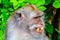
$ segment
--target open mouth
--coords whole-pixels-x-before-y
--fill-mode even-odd
[[[33,30],[39,35],[42,33],[43,29],[43,27],[37,27]]]

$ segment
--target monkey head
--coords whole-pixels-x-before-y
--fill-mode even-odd
[[[28,31],[29,29],[29,32],[32,36],[37,37],[42,37],[40,36],[44,35],[44,26],[45,28],[44,21],[44,15],[43,17],[44,13],[43,12],[39,10],[33,5],[28,5],[24,7],[19,9],[18,10],[14,12],[14,16],[15,20],[13,21],[16,21],[16,26],[21,28],[22,29],[23,29]]]

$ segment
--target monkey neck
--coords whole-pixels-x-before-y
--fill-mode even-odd
[[[41,39],[45,37],[46,36],[43,30],[42,34],[38,35],[34,32],[31,32],[32,36],[37,39],[40,38]]]

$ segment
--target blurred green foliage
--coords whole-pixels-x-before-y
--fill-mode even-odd
[[[19,8],[20,8],[26,5],[26,3],[28,3],[36,5],[38,8],[39,9],[43,11],[47,10],[48,9],[44,6],[51,4],[53,4],[51,5],[55,8],[60,8],[60,0],[0,0],[0,40],[4,40],[4,36],[5,26],[7,20],[11,13],[12,12],[18,9]],[[53,30],[53,26],[48,22],[46,22],[46,28],[47,32],[51,34],[52,36]],[[47,21],[50,17],[51,19],[51,14],[47,14],[45,18]],[[60,40],[60,33],[58,36],[58,40]]]
[[[55,0],[53,4],[54,7],[56,8],[60,8],[60,0]]]

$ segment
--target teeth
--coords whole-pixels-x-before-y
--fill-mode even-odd
[[[40,28],[43,29],[43,28],[44,27]]]

